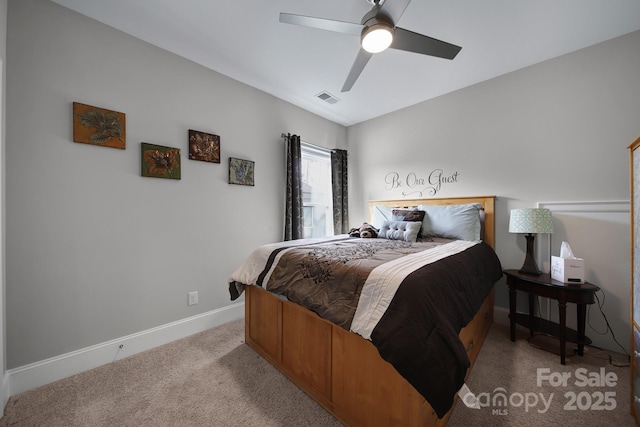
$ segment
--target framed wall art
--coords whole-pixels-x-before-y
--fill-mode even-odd
[[[220,163],[220,137],[217,135],[207,133],[194,130],[189,130],[189,159],[215,163]]]
[[[118,112],[75,102],[73,102],[73,141],[76,142],[99,146],[126,149],[126,127],[125,114]]]
[[[180,149],[176,148],[144,143],[141,143],[141,175],[145,177],[154,177],[181,180]]]
[[[234,158],[229,157],[229,184],[245,185],[250,186],[254,186],[254,174],[255,162],[253,161]]]

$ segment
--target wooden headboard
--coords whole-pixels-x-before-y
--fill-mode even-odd
[[[490,196],[474,196],[464,197],[442,198],[403,199],[387,200],[373,200],[368,202],[369,214],[369,218],[372,219],[372,210],[374,205],[380,205],[389,207],[410,208],[420,205],[454,205],[474,203],[479,203],[483,207],[485,216],[484,229],[484,241],[495,249],[494,207],[496,195]]]

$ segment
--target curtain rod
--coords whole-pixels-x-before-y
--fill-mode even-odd
[[[321,150],[325,150],[331,152],[336,152],[336,149],[331,149],[314,144],[306,142],[301,140],[301,144],[302,143],[313,148],[315,148]],[[288,138],[288,134],[282,133],[280,137],[285,139]]]

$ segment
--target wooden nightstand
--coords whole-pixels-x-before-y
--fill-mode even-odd
[[[578,355],[583,356],[584,344],[590,344],[591,340],[585,335],[586,305],[595,303],[595,293],[601,288],[587,282],[580,284],[572,284],[560,282],[552,279],[549,274],[532,275],[519,273],[517,269],[504,270],[509,288],[510,315],[510,335],[511,341],[515,341],[515,327],[516,323],[529,328],[531,335],[536,331],[558,337],[560,341],[560,348],[561,364],[565,365],[565,347],[566,341],[578,343]],[[559,324],[534,316],[534,299],[535,295],[557,300],[559,308]],[[516,301],[517,289],[529,293],[529,315],[516,313]],[[577,318],[578,332],[566,327],[566,303],[575,303],[577,307]]]

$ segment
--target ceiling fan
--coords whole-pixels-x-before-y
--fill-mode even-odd
[[[361,35],[361,47],[344,84],[341,92],[346,92],[350,90],[373,54],[391,48],[448,59],[453,59],[461,49],[461,47],[395,26],[411,0],[365,0],[374,7],[362,17],[361,24],[285,13],[280,13],[280,22],[354,35]]]

